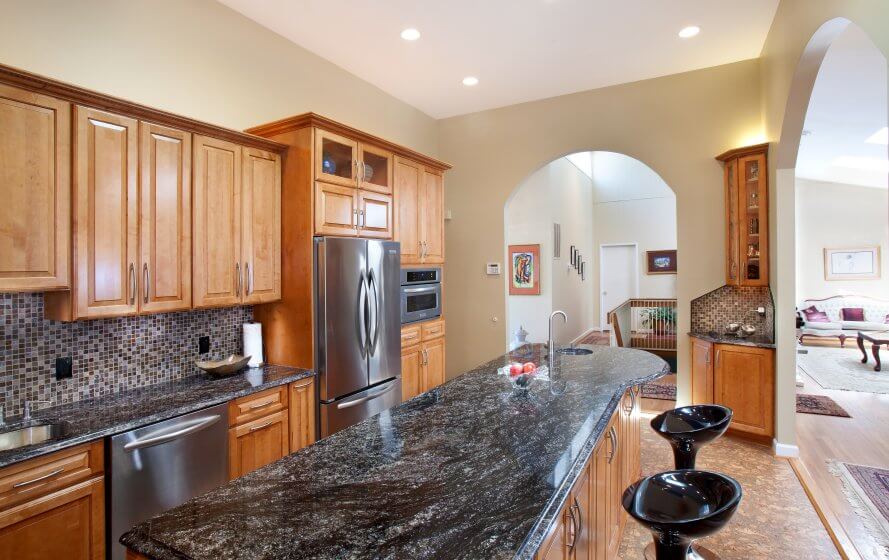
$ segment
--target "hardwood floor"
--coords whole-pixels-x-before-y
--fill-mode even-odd
[[[833,533],[846,558],[853,560],[884,560],[889,558],[889,551],[878,545],[866,530],[863,523],[844,496],[841,481],[828,470],[828,461],[833,460],[889,468],[889,395],[824,389],[813,379],[803,372],[804,387],[797,387],[797,393],[830,396],[853,417],[843,418],[798,413],[796,417],[797,437],[801,456],[795,465]],[[860,358],[860,353],[852,340],[852,346],[837,352],[848,352]]]

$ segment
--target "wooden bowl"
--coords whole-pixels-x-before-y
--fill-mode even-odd
[[[232,355],[225,359],[216,361],[195,361],[196,366],[210,375],[216,377],[221,377],[235,374],[245,367],[252,356]]]

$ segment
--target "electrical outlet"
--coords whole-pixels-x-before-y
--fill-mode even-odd
[[[202,354],[208,353],[210,350],[210,336],[201,336],[199,339],[199,353]]]
[[[56,380],[68,379],[73,377],[73,363],[71,357],[62,357],[56,359],[55,366],[55,374]]]

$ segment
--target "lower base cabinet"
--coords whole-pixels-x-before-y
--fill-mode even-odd
[[[419,394],[430,390],[444,383],[445,379],[445,354],[444,319],[435,320],[403,326],[401,338],[402,342],[401,358],[402,370],[402,401],[408,400]]]
[[[236,427],[229,429],[229,478],[234,479],[284,457],[289,453],[288,411],[284,410]]]
[[[597,444],[581,475],[574,484],[561,513],[557,517],[544,540],[536,556],[537,560],[610,560],[616,558],[627,517],[620,500],[625,488],[638,479],[637,465],[641,465],[640,418],[640,401],[637,386],[628,390],[607,426],[602,438]]]

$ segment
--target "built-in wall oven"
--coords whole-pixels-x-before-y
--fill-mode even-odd
[[[432,319],[441,316],[441,268],[401,268],[401,324]]]

